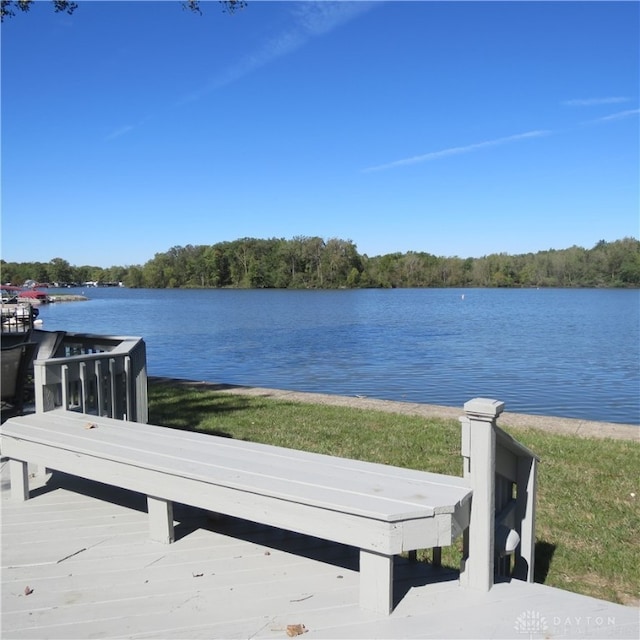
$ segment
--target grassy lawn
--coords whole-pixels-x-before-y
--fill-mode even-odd
[[[536,582],[620,603],[638,605],[640,601],[640,481],[640,441],[590,439],[551,434],[537,430],[516,430],[499,424],[540,457],[536,538]],[[149,388],[150,422],[181,429],[194,430],[246,440],[453,475],[462,475],[459,422],[452,420],[431,419],[369,410],[302,403],[231,394],[182,386],[151,384]],[[443,550],[443,562],[458,568],[461,551],[454,547]]]

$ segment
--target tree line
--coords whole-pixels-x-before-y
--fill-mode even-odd
[[[600,241],[591,249],[575,246],[565,249],[515,255],[500,253],[476,258],[440,257],[424,252],[394,253],[372,257],[360,254],[352,241],[335,238],[295,237],[291,239],[268,239],[246,238],[209,245],[176,246],[155,256],[143,265],[109,267],[75,266],[59,257],[47,262],[20,263],[1,261],[2,282],[21,285],[28,280],[44,283],[71,285],[89,282],[107,283],[119,282],[131,288],[303,288],[307,289],[445,287],[640,287],[640,241],[630,237],[610,242]]]

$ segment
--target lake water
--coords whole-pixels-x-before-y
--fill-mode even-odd
[[[44,329],[104,334],[142,336],[147,344],[148,374],[225,383],[455,406],[479,396],[503,400],[508,411],[635,424],[640,424],[640,290],[530,289],[416,289],[313,291],[265,290],[144,290],[113,288],[83,289],[90,301],[44,305],[40,312]]]

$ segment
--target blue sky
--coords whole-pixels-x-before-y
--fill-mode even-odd
[[[72,16],[56,14],[45,1],[2,25],[2,257],[8,261],[47,261],[60,256],[74,265],[104,266],[141,264],[174,246],[210,244],[242,238],[317,236],[354,241],[360,253],[371,255],[422,250],[440,256],[477,257],[497,252],[523,253],[639,236],[639,4],[635,2],[249,2],[247,8],[233,15],[223,14],[217,2],[204,2],[202,17],[183,10],[178,0],[161,2],[83,2]]]

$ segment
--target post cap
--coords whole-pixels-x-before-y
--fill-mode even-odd
[[[495,418],[503,412],[505,406],[504,402],[498,400],[486,398],[475,398],[464,403],[464,410],[466,414],[482,417]]]

